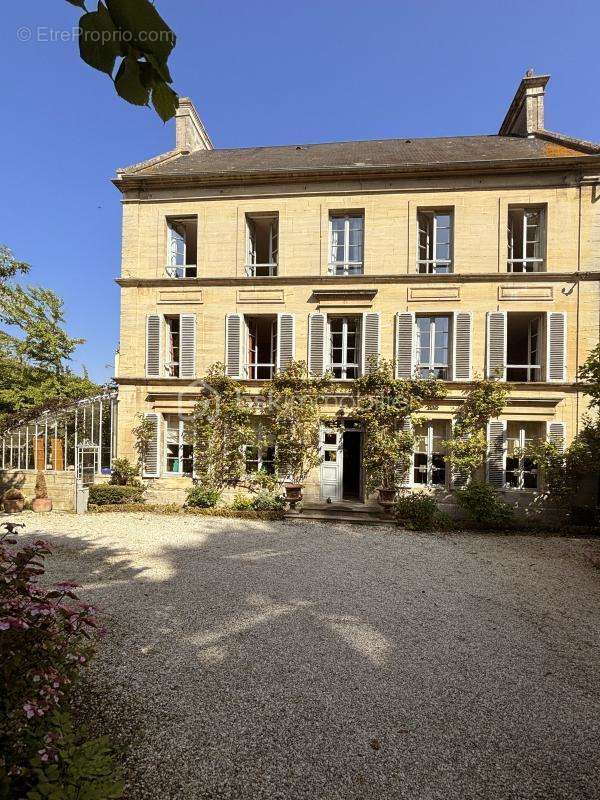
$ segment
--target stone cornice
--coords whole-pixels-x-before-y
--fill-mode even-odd
[[[600,165],[600,155],[583,153],[581,155],[547,158],[527,158],[511,160],[497,160],[470,162],[458,162],[450,164],[418,164],[388,167],[352,167],[306,170],[279,170],[230,173],[206,173],[198,175],[150,175],[121,173],[113,182],[121,192],[138,189],[171,188],[187,186],[233,185],[315,181],[334,178],[340,180],[368,178],[367,179],[415,176],[421,177],[445,175],[478,174],[558,171],[594,164]]]
[[[515,273],[501,272],[477,273],[455,273],[440,275],[427,275],[415,273],[404,273],[352,276],[313,275],[267,277],[263,278],[233,277],[207,277],[174,279],[165,277],[153,278],[119,277],[115,282],[122,287],[143,287],[172,288],[224,286],[235,287],[271,287],[294,286],[334,286],[341,291],[352,288],[360,290],[363,286],[371,284],[424,284],[431,285],[465,283],[565,283],[583,281],[600,282],[600,268],[598,271],[566,272]]]
[[[167,399],[188,398],[199,397],[201,390],[198,385],[200,379],[162,378],[163,379],[128,376],[122,376],[114,379],[118,385],[132,385],[144,387],[148,387],[150,395]],[[530,403],[545,404],[555,404],[563,400],[565,392],[583,391],[583,385],[575,382],[532,382],[503,382],[509,391],[527,391],[537,396],[510,396],[508,404]],[[235,381],[244,389],[255,389],[255,392],[248,392],[249,396],[259,395],[262,388],[268,381],[240,380]],[[451,390],[463,393],[476,384],[470,381],[444,381],[443,385]],[[352,397],[352,393],[348,391],[336,391],[335,381],[331,390],[326,392],[326,396],[332,398],[347,399]],[[437,403],[454,402],[462,399],[460,396],[447,396]],[[163,391],[169,386],[173,391]],[[555,394],[548,395],[549,390]]]

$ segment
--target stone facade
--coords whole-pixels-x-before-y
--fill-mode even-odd
[[[550,423],[562,423],[562,434],[568,443],[578,431],[587,404],[576,382],[577,371],[600,337],[600,248],[599,148],[557,136],[545,141],[544,159],[529,167],[526,161],[449,170],[433,163],[425,176],[406,166],[390,174],[355,175],[349,167],[343,174],[274,175],[260,181],[249,174],[222,177],[219,181],[184,171],[160,177],[160,158],[120,173],[116,183],[123,193],[123,241],[121,279],[121,337],[117,380],[119,384],[118,456],[134,458],[133,428],[138,413],[177,414],[191,412],[197,392],[195,383],[213,363],[226,361],[226,318],[234,313],[246,318],[290,313],[294,319],[293,357],[309,359],[309,314],[352,317],[379,312],[380,357],[396,358],[398,314],[449,316],[466,311],[471,313],[470,378],[489,370],[489,313],[538,314],[546,326],[549,312],[564,313],[564,373],[558,380],[545,365],[535,381],[511,380],[509,401],[501,419],[505,422],[538,422],[545,432]],[[193,377],[148,377],[148,317],[193,315],[195,322]],[[541,272],[507,272],[507,226],[509,207],[534,207],[544,209],[544,264]],[[445,209],[453,213],[451,274],[418,274],[418,209]],[[342,277],[330,274],[330,216],[348,212],[363,215],[364,249],[362,274]],[[261,214],[278,216],[277,276],[247,277],[248,217]],[[192,218],[197,226],[196,277],[167,277],[169,219]],[[521,127],[527,102],[534,102],[536,119],[543,127],[543,93],[547,79],[520,87],[501,133],[513,136],[509,115]],[[430,417],[451,422],[469,380],[448,376],[448,396]],[[308,499],[324,499],[319,469],[305,489]],[[157,475],[165,476],[165,425],[160,426]],[[169,476],[160,496],[172,486],[187,486],[192,478]],[[549,330],[541,329],[543,358],[549,359]],[[241,380],[245,392],[257,392],[261,381]],[[179,129],[179,140],[194,140]],[[198,149],[208,147],[197,135]]]

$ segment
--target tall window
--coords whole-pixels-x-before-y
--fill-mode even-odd
[[[541,352],[541,318],[539,314],[512,312],[507,314],[507,381],[532,382],[540,381],[542,377]]]
[[[416,318],[417,334],[417,346],[418,370],[421,378],[434,377],[440,379],[448,379],[449,375],[449,316],[420,316]]]
[[[278,263],[278,214],[246,214],[247,245],[246,276],[253,277],[276,276]]]
[[[446,449],[445,442],[449,437],[449,423],[444,420],[432,420],[415,426],[414,473],[414,483],[424,485],[444,485],[446,481]]]
[[[417,269],[418,273],[443,274],[452,272],[452,231],[453,215],[450,210],[419,210],[417,214],[418,236],[418,258]]]
[[[168,259],[166,271],[169,276],[174,278],[197,277],[197,218],[168,219]]]
[[[176,415],[166,415],[166,472],[177,475],[192,474],[193,470],[193,463],[192,426],[191,421],[185,420]]]
[[[539,483],[538,470],[533,459],[527,455],[527,450],[534,442],[542,437],[541,424],[536,422],[518,422],[508,421],[507,427],[506,476],[506,485],[511,488],[518,489],[538,489]]]
[[[363,248],[364,216],[360,214],[336,215],[330,216],[330,255],[329,270],[332,275],[354,275],[363,273]]]
[[[263,316],[249,316],[245,318],[247,329],[247,361],[244,368],[248,380],[267,380],[273,377],[276,364],[277,352],[277,320],[275,316],[261,315]]]
[[[360,317],[330,317],[329,322],[330,344],[330,368],[334,378],[339,379],[356,379],[359,373]]]
[[[164,365],[166,377],[179,377],[180,373],[180,315],[165,316],[165,346],[166,348]]]
[[[508,253],[507,268],[508,272],[534,272],[545,271],[545,212],[543,207],[519,207],[509,206],[508,213]]]

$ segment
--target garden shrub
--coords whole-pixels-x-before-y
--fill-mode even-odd
[[[284,507],[268,511],[257,511],[252,508],[236,509],[232,507],[218,506],[211,508],[204,508],[184,506],[176,504],[132,504],[96,506],[91,509],[93,513],[151,513],[169,515],[191,515],[258,520],[280,520],[284,518]]]
[[[235,495],[231,504],[231,508],[235,510],[251,510],[255,507],[253,507],[254,498],[249,495],[241,495],[237,494],[239,495]]]
[[[494,487],[487,483],[477,482],[472,482],[465,487],[458,489],[454,492],[458,506],[468,515],[469,519],[488,528],[497,528],[510,525],[513,521],[513,511],[510,505],[503,501]]]
[[[111,485],[130,486],[142,486],[141,482],[138,477],[139,473],[139,468],[131,464],[128,458],[123,458],[119,459],[114,459],[112,463],[110,482]]]
[[[106,740],[85,741],[80,735],[75,737],[68,713],[69,692],[93,653],[95,639],[102,633],[92,607],[80,601],[74,591],[76,584],[63,582],[46,589],[36,583],[44,573],[44,558],[52,551],[42,539],[15,549],[18,540],[11,533],[0,537],[0,717],[0,796],[37,800],[42,797],[95,800],[122,796],[122,786],[113,778],[115,771]]]
[[[285,506],[284,498],[280,495],[267,491],[259,491],[252,499],[252,503],[251,507],[256,511],[275,511],[282,510]]]
[[[89,503],[93,505],[122,504],[143,502],[144,486],[131,486],[108,484],[95,484],[90,487],[89,494]]]
[[[430,496],[421,492],[416,492],[409,494],[403,495],[398,498],[395,503],[393,512],[397,521],[408,528],[416,530],[428,530],[435,526],[439,513],[438,507],[436,501]]]
[[[205,487],[206,486],[196,485],[191,488],[187,495],[186,505],[190,507],[201,508],[210,508],[215,507],[221,496],[217,489]]]

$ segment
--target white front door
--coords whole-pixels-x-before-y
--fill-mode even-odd
[[[323,459],[321,465],[321,499],[335,501],[343,500],[343,429],[321,427],[321,443]]]

